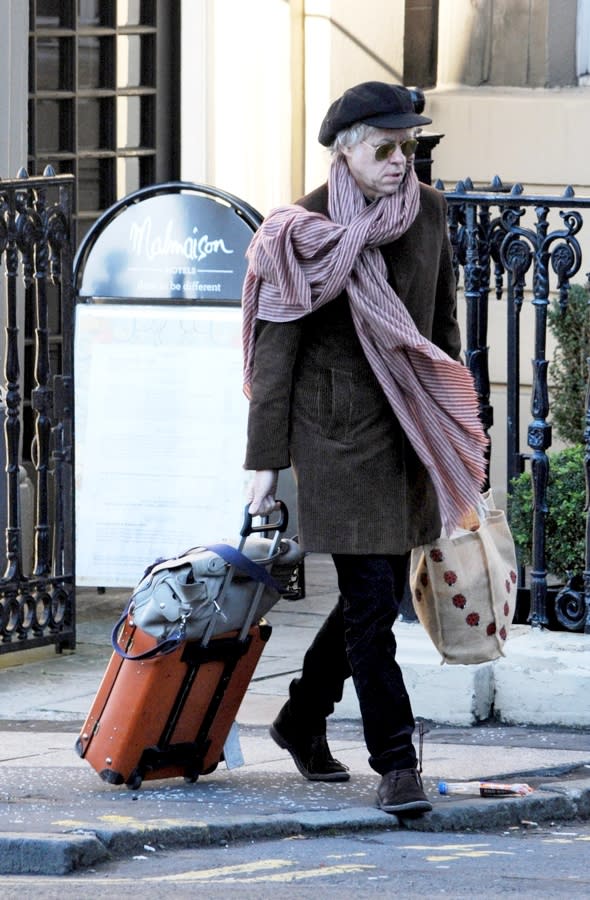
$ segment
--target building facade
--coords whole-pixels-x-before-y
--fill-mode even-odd
[[[505,182],[523,182],[530,189],[555,193],[570,183],[580,194],[590,191],[590,176],[586,158],[590,77],[590,0],[390,0],[367,0],[363,5],[344,0],[176,0],[56,0],[5,0],[0,9],[0,64],[5,88],[1,96],[0,174],[12,178],[22,166],[38,175],[49,162],[57,172],[74,172],[78,181],[77,220],[81,237],[90,222],[111,203],[140,186],[176,178],[204,182],[236,194],[262,212],[294,198],[325,177],[329,157],[317,143],[318,126],[330,101],[353,83],[373,78],[423,87],[433,128],[445,136],[435,151],[433,174],[449,187],[468,176],[482,186],[498,173]]]
[[[346,0],[109,0],[7,0],[0,7],[0,66],[5,89],[1,92],[0,177],[11,178],[24,166],[32,176],[42,174],[46,166],[76,175],[77,196],[74,214],[77,241],[109,205],[141,186],[178,179],[205,183],[238,196],[265,215],[273,206],[293,200],[325,179],[330,156],[317,142],[318,127],[330,102],[351,84],[376,78],[423,88],[432,129],[443,136],[434,152],[433,175],[449,189],[467,176],[482,187],[498,174],[505,184],[523,183],[529,193],[558,194],[571,184],[578,195],[590,195],[590,167],[587,162],[590,96],[590,0],[366,0],[362,4]],[[497,422],[503,422],[505,308],[501,302],[490,309],[490,371]],[[523,402],[527,402],[527,366],[523,365]],[[531,359],[525,340],[523,360]]]

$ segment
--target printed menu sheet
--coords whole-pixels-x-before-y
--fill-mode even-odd
[[[248,404],[242,392],[241,308],[237,307],[124,306],[111,304],[79,304],[76,311],[75,360],[76,581],[80,586],[133,587],[156,558],[176,555],[192,546],[238,537],[250,474],[243,469]]]

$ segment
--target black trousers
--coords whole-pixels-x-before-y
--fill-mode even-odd
[[[417,761],[412,739],[415,724],[410,702],[396,657],[396,644],[392,629],[404,594],[409,555],[350,555],[334,554],[340,597],[305,654],[301,676],[290,684],[289,713],[311,734],[325,734],[326,719],[334,710],[334,705],[342,699],[345,679],[352,675],[359,702],[370,766],[381,775],[394,769],[415,768]]]

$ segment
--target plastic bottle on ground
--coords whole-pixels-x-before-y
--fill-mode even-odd
[[[482,781],[450,782],[442,781],[438,784],[439,793],[443,795],[455,794],[472,795],[478,795],[484,797],[513,796],[523,796],[534,791],[529,785],[524,783],[513,783],[515,784]]]

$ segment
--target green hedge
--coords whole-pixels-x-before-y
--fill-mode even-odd
[[[586,522],[585,501],[584,446],[579,445],[548,454],[550,468],[547,495],[548,513],[546,519],[546,565],[547,571],[564,580],[568,573],[582,573],[585,567],[585,534]],[[532,479],[528,471],[512,481],[512,495],[509,502],[509,516],[512,533],[523,564],[530,565],[532,561]]]
[[[585,425],[586,389],[588,378],[588,370],[587,359],[590,355],[590,295],[586,288],[575,283],[569,290],[567,308],[563,310],[555,299],[548,310],[548,326],[556,341],[555,353],[549,367],[550,393],[551,406],[550,415],[555,431],[565,444],[582,444]]]

